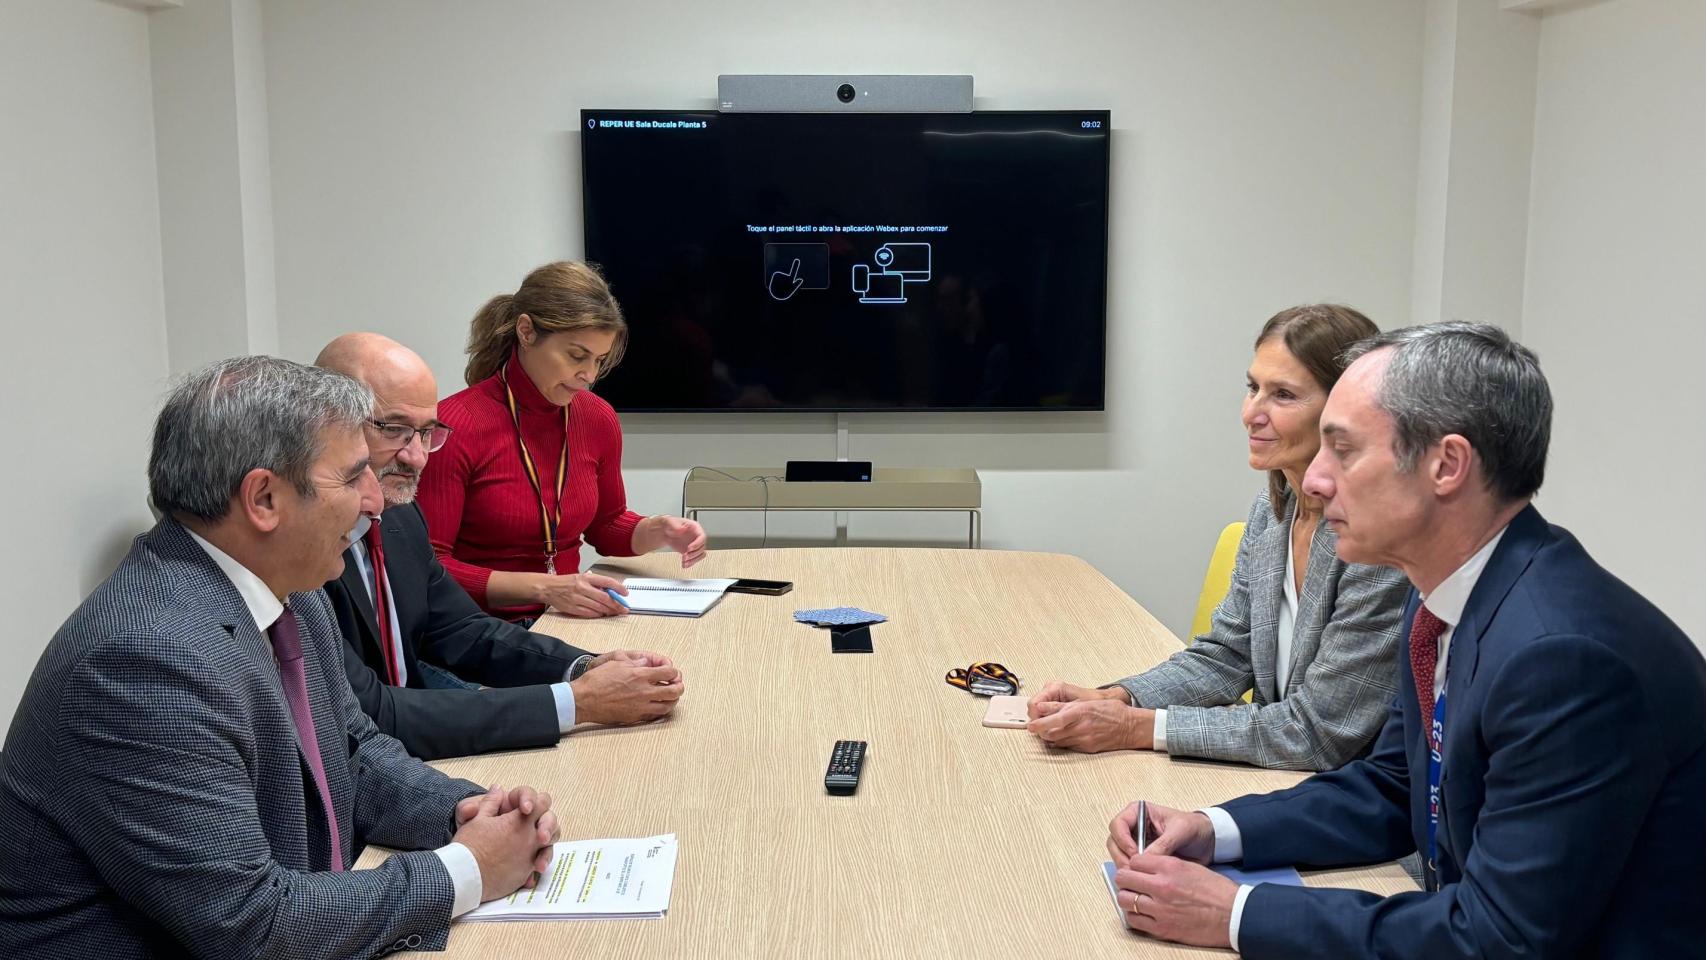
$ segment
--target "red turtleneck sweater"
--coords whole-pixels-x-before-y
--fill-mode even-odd
[[[524,469],[502,379],[496,374],[441,401],[437,416],[454,430],[445,447],[430,456],[419,486],[418,499],[440,562],[483,608],[509,618],[538,615],[545,607],[493,607],[488,601],[486,585],[492,571],[545,572],[544,539],[538,500]],[[627,509],[620,467],[622,440],[618,418],[609,403],[590,392],[581,392],[570,405],[568,471],[555,565],[558,573],[577,572],[582,539],[604,556],[632,556],[632,534],[643,517]],[[509,370],[523,434],[540,475],[546,509],[555,512],[558,463],[564,440],[562,410],[542,396],[512,354]]]

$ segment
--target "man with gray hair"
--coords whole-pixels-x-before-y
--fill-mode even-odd
[[[1119,867],[1116,896],[1132,927],[1161,938],[1238,949],[1247,957],[1696,957],[1706,939],[1706,834],[1697,821],[1706,804],[1706,661],[1686,636],[1654,606],[1595,563],[1571,534],[1546,522],[1530,503],[1543,478],[1553,405],[1535,355],[1492,326],[1446,323],[1395,331],[1365,341],[1327,402],[1321,422],[1323,443],[1303,486],[1323,502],[1344,560],[1401,567],[1413,584],[1395,704],[1370,756],[1287,790],[1190,812],[1148,804],[1151,843],[1141,854],[1133,841],[1135,803],[1112,821],[1108,846]],[[1414,851],[1423,854],[1425,890],[1384,898],[1357,891],[1237,884],[1202,865],[1239,859],[1247,869],[1297,864],[1331,868],[1392,860]]]
[[[150,492],[163,517],[69,618],[45,649],[11,725],[0,764],[0,956],[38,958],[195,956],[333,958],[443,945],[451,917],[523,886],[547,863],[557,827],[549,796],[523,786],[507,793],[448,778],[407,755],[364,716],[344,680],[338,627],[320,585],[337,574],[357,516],[381,509],[362,426],[372,410],[372,394],[347,376],[266,357],[245,357],[212,364],[186,376],[171,392],[156,423],[148,472]],[[374,870],[351,870],[364,843],[404,850]]]

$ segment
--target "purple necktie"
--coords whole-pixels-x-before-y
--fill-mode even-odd
[[[303,652],[296,618],[287,606],[281,616],[267,631],[278,663],[282,683],[299,737],[302,751],[308,762],[329,828],[331,851],[330,869],[334,872],[343,872],[340,832],[319,749],[313,717],[309,701],[303,663]]]

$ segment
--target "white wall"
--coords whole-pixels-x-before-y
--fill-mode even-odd
[[[1262,480],[1246,468],[1238,412],[1250,340],[1277,308],[1314,299],[1347,300],[1389,327],[1408,322],[1420,107],[1422,4],[1408,0],[1129,2],[847,2],[622,3],[286,0],[264,4],[281,351],[304,360],[339,331],[373,328],[416,346],[438,372],[443,393],[458,388],[467,319],[488,296],[512,289],[534,264],[580,254],[577,116],[582,107],[707,108],[718,73],[973,73],[981,108],[1111,108],[1114,118],[1108,412],[1094,415],[853,416],[851,455],[889,465],[975,465],[984,477],[987,546],[1072,552],[1088,559],[1177,630],[1185,630],[1215,532],[1244,515]],[[759,464],[835,454],[832,416],[670,417],[627,417],[627,478],[634,507],[651,512],[676,509],[681,475],[692,464]],[[853,538],[953,541],[964,520],[856,516]],[[771,518],[771,534],[823,540],[832,531],[829,517]],[[711,519],[712,537],[758,533],[758,524],[722,516]]]
[[[1700,104],[1706,85],[1706,5],[1694,0],[1617,0],[1547,13],[1542,23],[1524,330],[1526,340],[1537,349],[1555,392],[1557,409],[1548,479],[1537,505],[1553,520],[1572,529],[1599,561],[1654,601],[1706,647],[1706,519],[1698,505],[1706,458],[1700,415],[1706,339],[1706,176],[1706,112]]]
[[[1528,220],[1537,57],[1541,17],[1498,8],[1491,0],[1426,0],[1420,159],[1417,181],[1416,240],[1413,264],[1411,315],[1416,324],[1444,319],[1471,319],[1498,324],[1520,338]]]
[[[266,98],[260,0],[192,0],[185,6],[161,10],[149,18],[153,96],[170,369],[175,375],[232,355],[278,352]]]
[[[0,302],[6,360],[0,386],[7,455],[0,479],[5,549],[0,552],[0,601],[8,619],[0,647],[0,714],[7,722],[46,640],[89,590],[105,577],[132,537],[151,523],[145,504],[145,468],[153,402],[162,392],[166,360],[147,19],[141,12],[91,0],[6,0],[0,8]]]

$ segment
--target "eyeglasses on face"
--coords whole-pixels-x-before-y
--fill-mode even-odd
[[[426,452],[431,453],[439,451],[446,443],[452,432],[452,428],[441,423],[422,428],[415,428],[408,424],[388,422],[370,419],[367,423],[382,442],[381,449],[400,449],[407,446],[412,438],[418,436]]]

